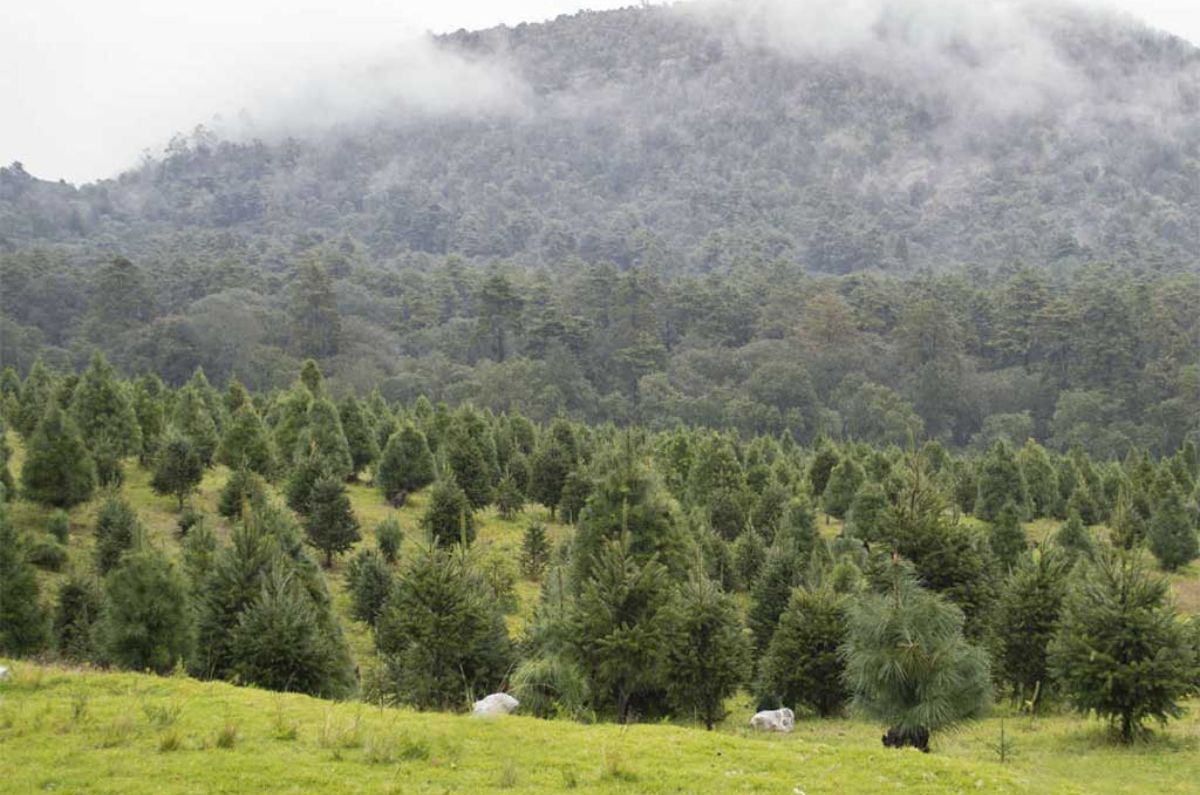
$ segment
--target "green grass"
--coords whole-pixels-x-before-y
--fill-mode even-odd
[[[1030,792],[1193,793],[1200,766],[1200,722],[1190,716],[1149,741],[1128,749],[1109,745],[1098,723],[1069,716],[1029,719],[1009,716],[1004,724],[1013,746],[1012,760],[1002,765],[991,747],[999,737],[1000,717],[993,717],[936,739],[933,754],[882,749],[879,727],[861,720],[800,720],[793,735],[756,735],[745,728],[750,706],[742,703],[718,731],[671,725],[585,725],[515,716],[498,721],[329,701],[183,678],[88,671],[20,662],[13,666],[13,679],[0,685],[0,781],[4,792],[170,793],[175,792],[485,792],[508,789],[524,792],[555,792],[573,788],[596,792],[884,792]]]

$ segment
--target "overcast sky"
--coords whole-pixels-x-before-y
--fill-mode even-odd
[[[287,0],[13,0],[6,4],[0,35],[0,165],[20,160],[31,173],[44,178],[81,182],[114,175],[137,161],[143,149],[158,152],[175,131],[188,130],[216,114],[233,112],[300,79],[391,48],[426,31],[441,32],[541,20],[585,8],[599,9],[631,5],[627,0]],[[1200,0],[1081,0],[1086,3],[1125,10],[1162,29],[1200,44]]]

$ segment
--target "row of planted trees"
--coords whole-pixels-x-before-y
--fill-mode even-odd
[[[303,538],[330,560],[361,540],[344,481],[367,475],[391,502],[432,484],[422,524],[428,540],[397,564],[400,528],[387,522],[347,569],[354,616],[372,625],[382,668],[364,687],[374,696],[425,707],[460,707],[470,695],[508,685],[535,714],[617,718],[687,715],[714,724],[729,694],[748,686],[762,702],[835,715],[852,701],[890,726],[892,743],[925,746],[928,732],[979,713],[994,683],[1020,698],[1057,696],[1116,720],[1130,737],[1146,717],[1169,717],[1195,682],[1194,637],[1174,618],[1164,585],[1131,561],[1164,536],[1194,547],[1196,454],[1192,445],[1157,463],[1144,456],[1097,464],[1078,451],[1056,458],[1031,442],[1016,452],[1001,442],[979,458],[955,457],[934,443],[914,452],[823,442],[806,451],[786,437],[749,439],[689,430],[658,434],[557,421],[542,429],[521,418],[427,404],[392,408],[375,393],[365,405],[350,397],[334,405],[315,365],[285,394],[251,397],[235,384],[220,394],[199,375],[177,393],[155,388],[153,378],[126,384],[99,359],[77,379],[31,375],[5,406],[19,424],[32,393],[46,396],[42,418],[29,433],[19,492],[42,503],[69,504],[52,485],[76,481],[27,475],[72,466],[120,483],[122,455],[103,467],[105,424],[134,410],[140,447],[124,449],[152,468],[155,488],[184,501],[210,461],[233,466],[219,502],[237,529],[222,545],[202,518],[185,515],[182,571],[146,543],[129,506],[107,498],[96,521],[96,580],[73,576],[57,595],[53,638],[59,652],[130,667],[164,670],[182,660],[195,673],[326,695],[349,694],[357,684],[320,572],[304,552]],[[473,545],[477,510],[491,504],[513,517],[529,499],[570,520],[576,529],[552,550],[539,525],[527,533],[525,572],[543,582],[541,599],[529,630],[513,643],[504,629],[501,594]],[[1020,520],[1050,515],[1067,518],[1044,549],[1030,550]],[[1154,689],[1101,685],[1146,670],[1150,657],[1161,662]],[[1093,649],[1110,642],[1114,667],[1070,657],[1072,648]],[[24,534],[11,530],[13,571],[29,569]],[[1113,544],[1087,527],[1080,508],[1111,525]],[[818,509],[845,522],[831,541],[822,532]],[[47,635],[33,642],[4,641],[6,650],[25,653],[46,647]],[[123,620],[131,636],[163,639],[131,650],[121,641]],[[93,394],[107,394],[117,411],[88,411]],[[283,491],[298,520],[269,497],[271,481]],[[911,639],[912,654],[894,658],[899,637]],[[181,595],[142,606],[146,592]],[[748,592],[744,614],[733,592]],[[71,426],[101,428],[85,437]],[[970,510],[984,523],[960,520]]]

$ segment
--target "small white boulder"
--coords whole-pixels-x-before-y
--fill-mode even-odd
[[[6,681],[11,678],[11,674],[10,669],[4,666],[0,666],[0,682]]]
[[[794,712],[786,707],[776,710],[761,711],[755,714],[750,720],[751,727],[759,731],[769,731],[787,733],[792,732],[794,727]]]
[[[474,703],[473,712],[474,716],[494,716],[511,714],[519,705],[519,700],[505,693],[493,693]]]

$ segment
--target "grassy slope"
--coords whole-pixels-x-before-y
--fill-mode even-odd
[[[752,735],[744,728],[746,707],[715,733],[673,725],[589,726],[516,717],[492,721],[317,700],[216,683],[124,673],[95,673],[17,662],[12,680],[0,685],[0,785],[5,792],[53,791],[102,793],[231,792],[477,792],[504,789],[555,791],[576,787],[605,792],[932,792],[1192,792],[1200,769],[1200,723],[1194,717],[1176,725],[1163,738],[1129,750],[1103,745],[1100,729],[1071,718],[1007,721],[1007,732],[1015,746],[1014,758],[1002,765],[988,745],[998,738],[999,718],[992,718],[940,740],[933,755],[881,749],[878,726],[852,721],[802,721],[792,736]],[[220,747],[221,733],[236,735],[231,748]]]
[[[344,705],[190,680],[93,673],[18,663],[15,682],[0,686],[0,791],[166,792],[195,790],[200,780],[205,791],[478,791],[491,788],[560,790],[574,781],[587,788],[618,791],[730,791],[801,792],[905,790],[951,792],[980,788],[986,791],[1191,792],[1200,773],[1200,720],[1189,716],[1151,744],[1127,751],[1106,746],[1098,724],[1066,716],[1036,721],[1009,719],[1005,725],[1016,746],[1016,759],[1003,767],[994,760],[1001,719],[994,717],[939,740],[934,756],[880,749],[879,727],[858,720],[801,722],[791,738],[751,736],[744,729],[751,707],[742,703],[715,735],[677,726],[590,726],[516,718],[492,726],[461,717]],[[177,550],[175,501],[151,493],[148,474],[129,463],[123,488],[157,542],[172,554]],[[547,518],[539,508],[506,522],[490,511],[483,513],[478,541],[515,555],[527,522]],[[365,671],[374,661],[369,631],[348,618],[348,603],[342,588],[343,557],[328,578],[351,643]],[[370,530],[393,510],[368,486],[352,483],[349,491],[368,546],[375,544]],[[76,564],[91,561],[91,527],[97,500],[72,510],[71,558]],[[216,496],[228,473],[220,468],[208,473],[194,501],[224,535],[229,526],[215,515]],[[1200,579],[1192,569],[1172,577],[1183,608],[1200,607]],[[12,507],[16,524],[35,533],[45,526],[48,510],[18,500]],[[517,632],[537,597],[537,585],[521,582],[510,628]],[[418,493],[397,514],[412,543],[425,496]],[[146,710],[176,705],[182,710],[173,727],[157,728]],[[216,747],[217,733],[228,723],[240,735],[232,751]],[[49,600],[63,574],[43,574],[43,598]],[[19,474],[22,451],[17,437],[11,436],[13,474]],[[1033,539],[1052,531],[1052,524],[1038,523],[1029,527]],[[181,742],[180,751],[158,752],[164,737]],[[822,533],[835,536],[839,523],[822,518]],[[83,718],[72,717],[78,704],[87,704]],[[550,524],[551,537],[560,537],[565,528]],[[295,739],[278,738],[295,724]]]

